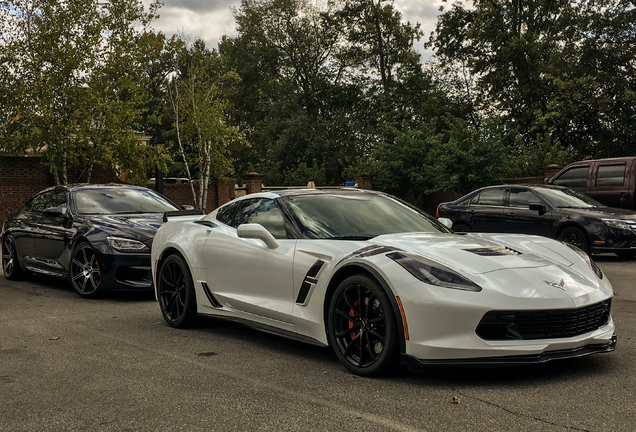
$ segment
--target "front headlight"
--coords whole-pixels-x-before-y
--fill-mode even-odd
[[[602,220],[609,228],[613,228],[618,229],[630,231],[632,230],[632,228],[629,224],[624,221],[615,219],[602,219]]]
[[[566,242],[562,242],[576,252],[590,267],[599,279],[603,279],[603,273],[599,267],[595,263],[586,252],[575,246]]]
[[[420,256],[408,256],[398,252],[388,253],[387,256],[395,261],[415,277],[420,280],[426,283],[437,286],[454,289],[477,292],[481,291],[481,287],[454,271],[440,264]]]
[[[110,236],[106,238],[107,243],[114,249],[120,252],[129,253],[147,253],[151,250],[143,243],[137,240],[130,239]]]

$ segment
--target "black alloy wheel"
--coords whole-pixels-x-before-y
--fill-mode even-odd
[[[82,242],[75,246],[72,253],[72,258],[70,267],[71,281],[73,287],[80,296],[86,298],[98,298],[102,293],[100,289],[101,285],[101,281],[99,265],[95,254],[90,244],[86,242]]]
[[[585,233],[581,229],[574,227],[566,227],[559,233],[558,240],[559,240],[577,247],[585,252],[589,255],[591,253],[590,249],[589,242]]]
[[[4,275],[9,280],[21,280],[28,276],[28,273],[23,270],[20,265],[18,254],[14,239],[11,235],[7,235],[2,245],[2,262]]]
[[[187,264],[181,256],[174,254],[167,257],[162,263],[157,278],[157,286],[158,298],[162,314],[167,323],[171,326],[177,328],[185,328],[192,325],[197,315],[196,298],[192,276]]]
[[[366,275],[355,275],[346,279],[338,286],[330,303],[329,316],[329,337],[331,345],[340,361],[353,373],[366,376],[379,375],[390,371],[398,361],[398,332],[394,314],[388,298],[384,292],[374,280]]]

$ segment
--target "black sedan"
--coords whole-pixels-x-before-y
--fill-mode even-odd
[[[155,234],[162,222],[163,212],[180,209],[161,195],[150,189],[127,185],[109,184],[105,185],[80,185],[51,187],[35,195],[17,212],[8,217],[2,228],[2,261],[4,274],[7,279],[16,280],[24,278],[35,272],[69,279],[80,296],[88,298],[97,297],[107,290],[149,290],[152,286],[150,262],[150,247]]]
[[[453,222],[453,231],[464,231],[534,234],[554,238],[576,246],[590,254],[612,252],[620,256],[631,257],[636,256],[636,211],[606,207],[589,197],[573,190],[563,187],[544,185],[502,185],[488,187],[476,190],[454,201],[440,204],[437,210],[437,217],[448,218]]]

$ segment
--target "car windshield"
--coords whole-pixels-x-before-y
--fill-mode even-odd
[[[310,238],[327,239],[367,239],[384,234],[411,232],[450,232],[447,228],[428,215],[399,201],[383,195],[351,193],[332,193],[334,194],[304,195],[287,197],[286,202],[293,212],[305,235]]]
[[[552,205],[558,208],[586,208],[602,206],[602,204],[586,195],[570,189],[561,189],[539,188],[535,190]]]
[[[150,190],[146,189],[120,188],[97,188],[95,189],[81,189],[73,192],[73,200],[75,209],[77,214],[86,215],[134,214],[151,213],[162,213],[168,211],[179,210],[176,206],[161,196]]]

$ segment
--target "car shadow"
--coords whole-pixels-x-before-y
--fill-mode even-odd
[[[78,298],[82,298],[76,292],[69,281],[64,279],[37,273],[33,273],[28,279],[22,282],[27,282],[32,288],[32,292],[36,293],[41,289],[43,294],[47,290],[55,292],[72,294]],[[144,291],[105,291],[102,297],[94,299],[86,299],[86,301],[115,300],[128,301],[155,301],[154,290],[146,290]]]
[[[392,380],[398,382],[431,386],[466,385],[481,385],[489,387],[508,386],[513,383],[520,385],[535,385],[539,382],[567,381],[581,376],[592,377],[612,376],[620,367],[613,359],[612,354],[597,354],[579,358],[555,360],[540,364],[503,366],[499,365],[479,365],[451,366],[441,365],[418,367],[401,366],[388,375],[377,377],[361,377],[351,374],[339,361],[330,347],[317,346],[261,331],[244,324],[211,317],[199,317],[192,330],[201,332],[213,337],[239,341],[253,349],[268,351],[277,356],[300,357],[306,368],[311,363],[322,365],[317,367],[322,369],[341,372],[344,376],[363,379]],[[217,353],[201,352],[197,356],[211,356]]]

